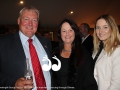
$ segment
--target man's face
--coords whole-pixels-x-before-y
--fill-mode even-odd
[[[80,25],[79,28],[80,33],[81,32],[84,37],[86,37],[87,34],[88,36],[88,29],[83,26],[85,25]]]
[[[36,33],[38,25],[38,15],[35,11],[31,10],[25,10],[25,12],[24,10],[22,14],[18,19],[18,23],[20,31],[26,36],[30,38]]]

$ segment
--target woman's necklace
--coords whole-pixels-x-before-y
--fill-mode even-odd
[[[73,50],[67,50],[63,49],[64,52],[71,52]]]

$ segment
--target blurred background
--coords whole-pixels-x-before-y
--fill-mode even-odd
[[[57,37],[57,28],[59,24],[64,18],[68,18],[72,19],[76,22],[78,26],[82,23],[87,23],[90,25],[91,29],[91,33],[93,32],[94,24],[97,17],[103,14],[110,14],[114,17],[116,22],[119,28],[120,26],[120,0],[0,0],[0,12],[1,10],[0,17],[0,33],[3,32],[7,31],[7,33],[13,33],[17,31],[18,29],[17,23],[17,19],[19,14],[19,12],[23,7],[27,6],[32,5],[39,9],[40,13],[40,21],[38,30],[38,34],[41,35],[45,32],[43,31],[48,31],[52,33],[53,33],[53,40],[57,41],[57,38],[54,37]],[[4,27],[4,31],[3,29]],[[6,34],[5,32],[4,34]]]

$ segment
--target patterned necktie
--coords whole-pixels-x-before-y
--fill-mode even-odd
[[[32,62],[32,66],[34,71],[35,80],[36,82],[37,90],[46,90],[46,84],[43,74],[41,66],[39,60],[36,50],[33,44],[32,43],[32,39],[28,39],[29,45],[29,49]]]

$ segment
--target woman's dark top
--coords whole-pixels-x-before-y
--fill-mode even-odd
[[[89,53],[88,53],[84,47],[82,47],[83,54],[84,58],[84,60],[82,64],[83,65],[81,65],[77,67],[75,66],[75,62],[73,58],[75,58],[74,54],[73,53],[72,51],[71,53],[71,57],[69,58],[64,58],[60,56],[60,52],[59,48],[54,49],[52,53],[52,57],[54,54],[61,62],[61,67],[59,71],[52,71],[52,79],[51,77],[52,83],[52,90],[98,90],[97,84],[95,80],[93,75],[94,65],[93,60]],[[58,64],[58,62],[54,59],[52,59],[52,64]]]
[[[67,82],[68,72],[68,64],[69,58],[64,58],[61,56],[60,55],[61,65],[61,69],[59,70],[60,76],[61,80],[60,78],[61,82],[61,85],[62,87],[67,86]]]

